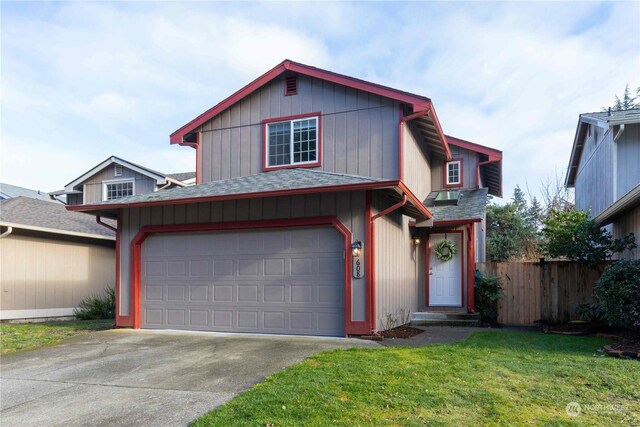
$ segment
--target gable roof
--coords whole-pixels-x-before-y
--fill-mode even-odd
[[[82,183],[92,176],[114,163],[120,165],[156,180],[158,186],[166,183],[166,175],[143,166],[132,163],[115,156],[111,156],[105,160],[69,183],[65,185],[65,191],[73,191],[75,186]]]
[[[100,215],[110,215],[117,209],[144,206],[193,203],[279,196],[283,195],[310,194],[324,192],[351,191],[369,189],[390,189],[391,199],[402,199],[402,193],[407,194],[408,201],[404,211],[409,215],[430,218],[431,214],[417,198],[413,195],[399,181],[306,169],[281,169],[279,170],[206,183],[192,186],[165,190],[149,194],[137,195],[114,200],[87,205],[68,206],[67,210],[88,212]]]
[[[40,200],[53,202],[57,202],[57,200],[51,198],[48,193],[43,192],[39,190],[34,190],[22,187],[12,185],[5,183],[0,183],[0,199],[5,199],[19,197],[27,197]]]
[[[478,165],[482,180],[488,189],[490,194],[498,197],[502,197],[502,151],[458,138],[446,135],[446,138],[449,145],[456,146],[471,151],[481,154]]]
[[[287,59],[213,107],[198,116],[171,134],[170,139],[170,144],[176,144],[193,146],[194,142],[187,142],[183,139],[198,127],[239,101],[285,72],[293,72],[328,81],[400,101],[407,104],[413,105],[415,111],[431,109],[435,115],[431,101],[429,98],[344,75],[299,63]]]
[[[78,213],[67,211],[63,204],[34,199],[20,196],[15,198],[0,201],[0,208],[1,214],[0,225],[29,230],[106,240],[115,240],[115,233],[107,228],[97,223],[96,218]]]
[[[567,174],[564,185],[570,188],[574,187],[578,168],[584,144],[585,135],[588,125],[593,125],[608,129],[610,126],[640,123],[640,109],[629,109],[631,110],[596,112],[580,114],[574,138]]]

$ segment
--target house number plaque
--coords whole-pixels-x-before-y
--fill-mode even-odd
[[[352,259],[352,274],[353,278],[358,279],[364,277],[364,265],[361,254],[357,256],[353,256]]]

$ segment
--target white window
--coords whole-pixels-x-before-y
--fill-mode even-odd
[[[445,174],[446,182],[445,180],[447,186],[462,185],[462,170],[461,172],[462,164],[462,160],[454,160],[446,163],[446,167]]]
[[[122,176],[122,166],[117,164],[115,165],[114,176]]]
[[[128,180],[121,180],[103,181],[103,200],[105,201],[114,200],[129,196],[134,194],[134,179]]]
[[[318,117],[309,117],[287,121],[266,123],[266,168],[282,166],[295,165],[313,164],[318,162]]]

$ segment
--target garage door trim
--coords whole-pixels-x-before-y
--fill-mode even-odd
[[[352,299],[351,294],[351,253],[350,248],[352,237],[351,231],[335,217],[331,216],[315,217],[291,219],[258,221],[222,222],[214,223],[196,224],[149,225],[141,227],[131,242],[132,270],[132,296],[131,301],[132,307],[131,312],[133,316],[132,322],[135,329],[140,329],[141,325],[140,301],[141,285],[141,257],[142,245],[150,234],[165,233],[208,231],[217,231],[259,229],[293,228],[309,226],[329,225],[334,227],[344,238],[345,265],[344,270],[344,319],[345,335],[352,331],[351,312]]]

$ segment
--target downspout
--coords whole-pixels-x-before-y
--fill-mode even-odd
[[[0,235],[0,239],[1,239],[11,234],[13,230],[13,227],[9,226],[8,226],[6,231],[1,234]]]
[[[376,326],[376,304],[375,271],[375,220],[392,212],[404,206],[407,202],[407,197],[404,193],[401,201],[382,211],[374,215],[368,214],[370,215],[368,227],[369,233],[367,233],[370,240],[366,242],[368,247],[369,255],[367,263],[370,283],[370,287],[369,291],[371,300],[369,318],[371,322],[370,326],[372,335],[377,335]],[[369,191],[367,198],[369,199],[367,204],[370,205],[371,194]]]
[[[96,216],[96,222],[101,225],[115,232],[117,232],[117,229],[114,227],[106,223],[102,222],[101,218],[100,216]]]
[[[625,124],[621,124],[618,131],[614,137],[613,141],[616,143],[623,133],[625,129]]]

